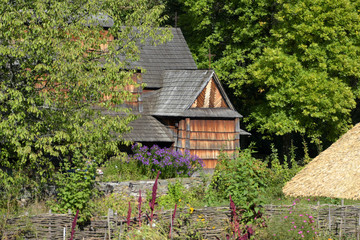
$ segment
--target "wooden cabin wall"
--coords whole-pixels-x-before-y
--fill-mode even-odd
[[[194,119],[187,118],[183,119],[162,119],[161,121],[174,132],[175,143],[173,145],[173,149],[184,151],[186,149],[190,150],[190,154],[195,154],[203,160],[206,168],[215,168],[220,150],[229,154],[233,154],[238,146],[239,148],[239,119]]]

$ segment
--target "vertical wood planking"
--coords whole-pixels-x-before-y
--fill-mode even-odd
[[[196,119],[187,118],[179,120],[177,130],[174,128],[177,132],[177,142],[176,147],[183,152],[187,149],[190,150],[190,153],[196,155],[203,160],[206,168],[214,168],[217,162],[217,158],[221,150],[228,154],[232,155],[239,146],[239,141],[238,132],[240,131],[239,126],[239,119]],[[173,123],[168,122],[169,125],[175,125],[175,122]]]
[[[186,126],[186,136],[185,149],[190,149],[190,128],[191,130],[190,123],[190,118],[186,118],[185,120],[186,124],[185,122]]]
[[[235,123],[234,129],[235,127],[235,132],[238,133],[240,133],[240,125],[239,118],[235,118],[234,125]],[[240,134],[236,134],[235,137],[235,148],[239,148],[240,146]]]

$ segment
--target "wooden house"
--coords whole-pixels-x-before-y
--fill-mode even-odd
[[[198,70],[180,28],[171,29],[174,38],[169,42],[162,45],[154,46],[145,44],[141,46],[140,61],[130,64],[135,68],[145,68],[147,73],[140,73],[139,81],[146,84],[145,89],[136,89],[139,95],[138,100],[128,105],[139,115],[138,119],[131,123],[133,130],[125,136],[129,140],[142,143],[150,146],[154,144],[164,147],[164,146],[183,151],[187,149],[193,154],[198,155],[204,162],[206,168],[215,168],[218,154],[222,151],[233,153],[239,145],[241,135],[251,135],[241,129],[239,120],[242,116],[236,111],[226,94],[214,70]]]

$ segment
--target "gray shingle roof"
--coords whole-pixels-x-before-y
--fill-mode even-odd
[[[161,123],[153,117],[146,115],[142,115],[137,119],[129,124],[133,129],[131,132],[124,135],[125,139],[133,141],[158,142],[174,142],[173,136],[172,132]]]
[[[147,71],[143,76],[143,82],[147,84],[147,87],[152,88],[158,88],[162,86],[162,77],[161,75],[164,70],[170,69],[174,70],[179,69],[197,69],[197,67],[185,40],[180,29],[178,28],[170,28],[173,35],[173,39],[165,44],[154,46],[147,44],[140,46],[140,61],[130,64],[134,67],[139,67],[143,68]]]
[[[194,109],[189,109],[185,110],[182,114],[182,116],[187,117],[199,117],[218,118],[241,118],[242,116],[237,112],[231,109],[223,108],[192,108]]]
[[[163,77],[162,88],[158,90],[154,94],[143,97],[145,112],[155,116],[171,116],[194,117],[215,117],[228,118],[243,117],[238,113],[236,112],[226,95],[213,70],[167,70],[163,72]],[[231,108],[206,108],[190,109],[190,107],[195,100],[211,79],[214,79],[227,104]]]

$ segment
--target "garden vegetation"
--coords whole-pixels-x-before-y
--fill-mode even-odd
[[[183,235],[191,239],[202,239],[196,230],[204,226],[207,220],[200,216],[195,223],[189,218],[196,207],[231,205],[232,216],[227,229],[229,239],[246,239],[255,235],[258,239],[326,239],[330,237],[314,226],[313,215],[308,209],[301,209],[300,200],[284,198],[281,189],[310,159],[306,140],[319,146],[325,141],[334,141],[358,119],[360,47],[360,2],[356,0],[340,0],[336,1],[310,0],[289,2],[278,0],[233,1],[187,0],[161,1],[93,0],[0,0],[0,239],[6,239],[7,220],[48,200],[43,209],[59,213],[79,213],[78,224],[84,224],[94,216],[104,214],[110,207],[129,219],[136,215],[141,226],[141,212],[148,212],[151,226],[142,225],[143,232],[128,227],[128,232],[140,239],[147,235],[161,239],[171,238],[171,231],[186,225],[191,229]],[[180,9],[178,23],[182,28],[199,67],[208,67],[208,51],[215,53],[212,64],[219,76],[237,98],[237,109],[246,115],[247,128],[271,140],[283,135],[282,145],[289,146],[285,155],[280,156],[274,144],[269,145],[270,150],[265,157],[256,158],[255,146],[240,150],[233,157],[222,153],[213,175],[200,174],[204,185],[186,190],[181,183],[181,177],[188,177],[202,169],[202,161],[196,156],[156,146],[133,145],[133,154],[129,156],[119,150],[119,144],[131,145],[121,137],[130,130],[129,123],[136,118],[129,109],[118,107],[134,97],[126,87],[135,84],[129,63],[139,60],[139,49],[136,43],[151,39],[154,44],[162,44],[172,37],[166,28],[156,29],[171,20],[166,14],[172,15],[175,6]],[[156,184],[148,199],[135,199],[114,194],[103,196],[98,194],[95,187],[98,180],[119,181],[157,178],[179,178],[175,183],[169,185],[167,195],[156,197]],[[179,219],[172,218],[172,226],[155,229],[151,225],[157,208],[171,209],[175,212],[186,208],[188,212]],[[265,221],[262,216],[263,204],[289,203],[294,206],[283,216]],[[301,139],[302,149],[301,157],[296,155],[296,148],[290,139],[294,135]],[[46,195],[50,186],[56,186],[56,197],[48,199]],[[113,26],[105,31],[98,22],[114,21]],[[103,114],[109,111],[117,112],[116,117]],[[96,175],[97,169],[102,169],[104,176]],[[322,199],[337,204],[337,199]]]

